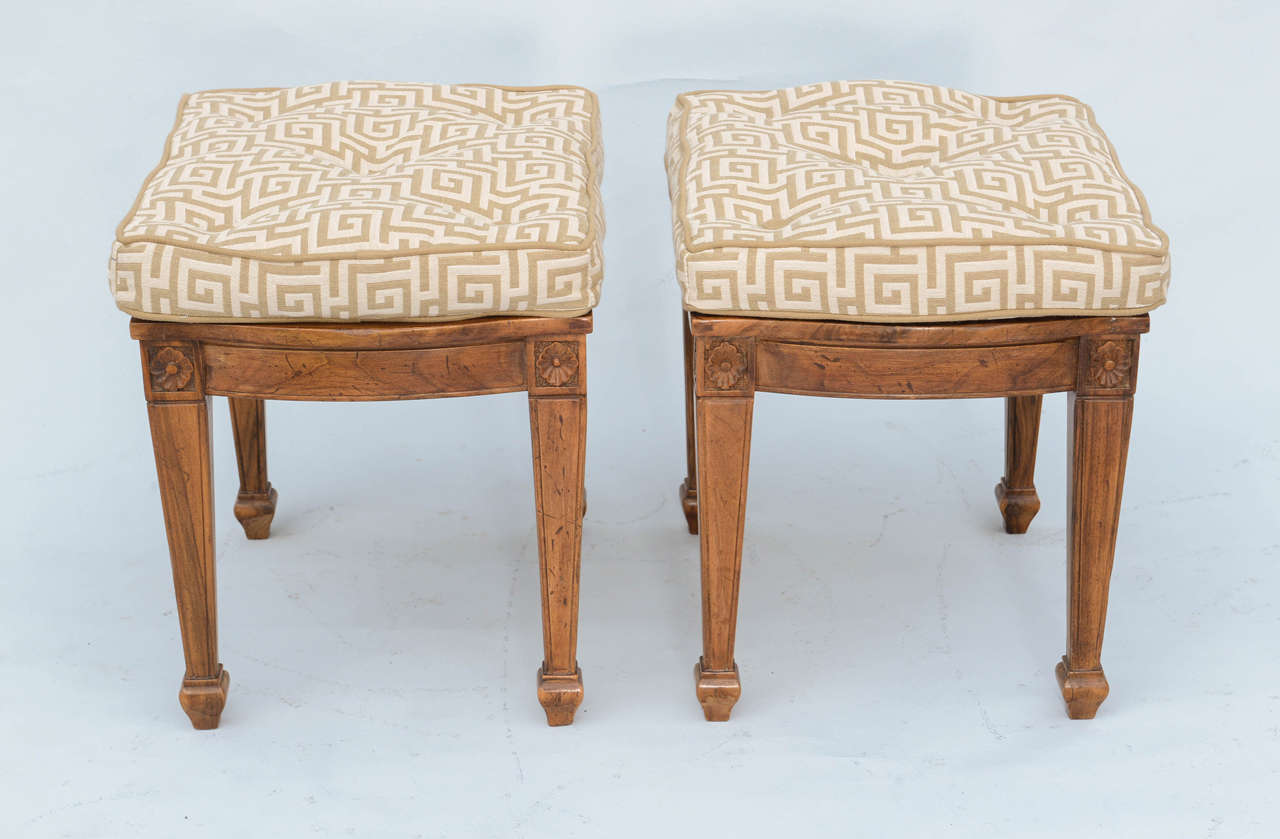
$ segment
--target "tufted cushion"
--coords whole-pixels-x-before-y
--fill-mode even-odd
[[[704,91],[680,95],[668,121],[667,168],[673,206],[677,270],[687,309],[711,313],[875,321],[936,321],[1046,315],[1113,315],[1144,312],[1163,303],[1169,278],[1168,237],[1151,223],[1144,197],[1125,175],[1089,107],[1064,95],[998,99],[927,85],[898,82],[836,82],[775,91]]]
[[[109,267],[111,286],[119,307],[141,318],[164,320],[447,320],[490,315],[576,316],[596,306],[602,276],[599,118],[595,95],[585,89],[344,82],[294,88],[210,91],[185,96],[164,153],[117,232]]]

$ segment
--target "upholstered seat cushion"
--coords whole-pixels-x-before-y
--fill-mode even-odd
[[[208,91],[184,97],[163,157],[118,230],[110,262],[110,283],[119,307],[141,318],[167,320],[447,320],[492,315],[576,316],[596,305],[602,276],[603,215],[599,193],[601,155],[597,98],[586,89],[344,82],[294,88]]]
[[[1163,304],[1169,276],[1168,239],[1150,220],[1144,197],[1122,172],[1112,147],[1087,106],[1064,95],[998,99],[935,86],[897,82],[837,82],[773,91],[705,91],[680,95],[668,121],[667,165],[673,210],[677,270],[687,309],[709,313],[870,321],[937,321],[1047,315],[1130,314]]]

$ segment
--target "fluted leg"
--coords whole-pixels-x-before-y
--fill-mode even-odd
[[[268,537],[276,507],[278,495],[268,479],[267,468],[265,405],[262,399],[229,397],[229,403],[240,482],[234,512],[249,539],[264,539]]]
[[[695,668],[696,694],[708,721],[727,721],[742,691],[734,653],[754,395],[752,348],[750,342],[698,338],[695,347],[695,425],[697,438],[698,510],[701,557],[703,652]]]
[[[1068,617],[1067,652],[1057,666],[1055,673],[1071,719],[1091,719],[1110,691],[1101,662],[1101,655],[1132,416],[1137,360],[1137,338],[1112,340],[1093,339],[1083,342],[1081,387],[1069,397],[1070,420],[1068,450]]]
[[[734,652],[753,403],[750,397],[699,397],[698,404],[699,461],[702,491],[699,508],[702,559],[703,653],[696,669],[696,692],[708,721],[725,721],[742,692]]]
[[[995,493],[1006,531],[1011,534],[1025,533],[1041,505],[1034,486],[1034,472],[1042,399],[1041,395],[1007,397],[1005,425],[1005,471],[1001,481],[995,486]]]
[[[530,409],[539,548],[544,639],[544,660],[537,677],[537,692],[550,726],[570,725],[583,696],[582,675],[576,657],[586,432],[585,360],[573,355],[574,379],[551,376],[543,386],[530,391]],[[546,357],[567,367],[570,349],[581,352],[581,345],[562,342],[557,349],[546,351]],[[554,387],[564,387],[570,392],[558,395]]]
[[[170,555],[186,666],[178,699],[196,729],[216,729],[226,701],[229,679],[218,658],[211,440],[209,399],[199,391],[199,375],[194,369],[194,351],[186,347],[143,345],[144,376],[148,377],[148,412]]]

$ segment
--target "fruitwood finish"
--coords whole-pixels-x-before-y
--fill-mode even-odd
[[[726,721],[742,690],[734,650],[753,402],[756,391],[848,397],[904,399],[994,397],[1006,398],[1006,452],[1004,476],[995,490],[1006,531],[1023,534],[1040,506],[1033,479],[1042,394],[1070,390],[1067,653],[1057,667],[1057,678],[1071,719],[1092,718],[1109,691],[1100,658],[1136,380],[1139,335],[1149,330],[1148,316],[1049,318],[961,323],[893,325],[684,314],[688,476],[678,492],[690,532],[701,536],[703,651],[695,670],[696,693],[707,720]]]
[[[264,399],[339,401],[393,400],[528,391],[542,595],[544,659],[537,676],[537,694],[551,726],[571,724],[584,692],[576,656],[586,417],[586,335],[592,330],[592,317],[572,318],[491,318],[440,324],[338,325],[252,325],[131,321],[130,334],[141,343],[143,374],[186,662],[179,701],[197,729],[217,728],[230,681],[218,658],[210,410],[211,395],[229,396],[240,483],[235,512],[249,539],[267,538],[278,497],[267,476]]]

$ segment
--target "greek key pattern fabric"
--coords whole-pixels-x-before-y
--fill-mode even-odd
[[[121,310],[152,320],[448,320],[495,315],[577,316],[590,311],[600,299],[604,222],[599,190],[602,158],[597,98],[586,89],[342,82],[294,88],[208,91],[184,97],[161,164],[152,172],[117,232],[109,267],[111,288]]]
[[[1167,236],[1151,222],[1143,195],[1121,170],[1113,148],[1085,104],[1065,96],[1000,99],[912,82],[831,82],[774,91],[703,91],[680,95],[668,121],[667,164],[678,275],[687,309],[711,313],[865,321],[942,321],[1054,315],[1136,314],[1163,304],[1170,274]]]

